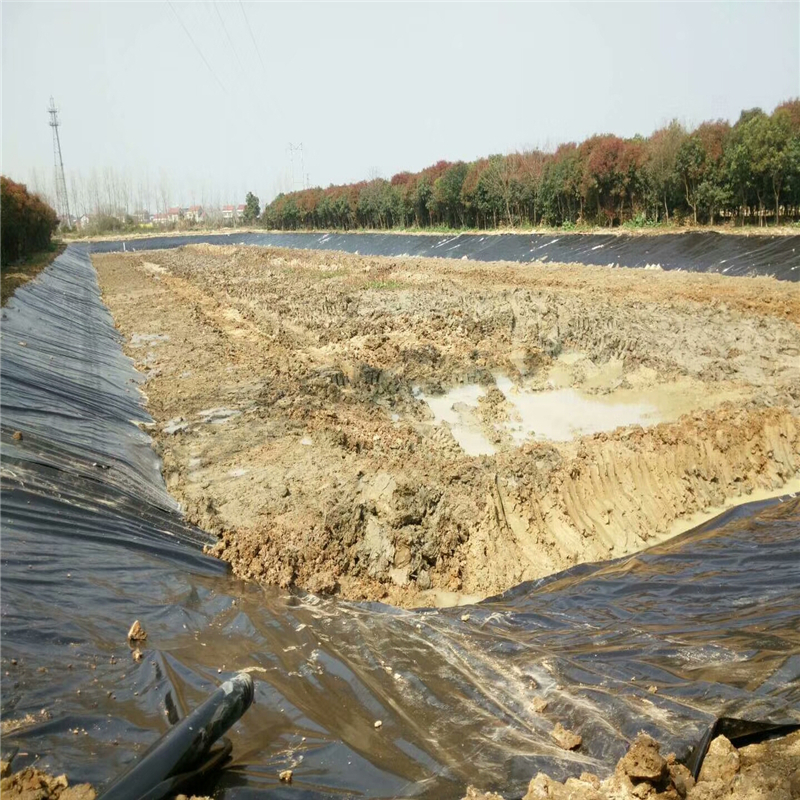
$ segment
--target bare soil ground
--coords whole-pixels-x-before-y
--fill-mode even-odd
[[[94,256],[104,296],[131,356],[147,379],[144,387],[169,490],[182,502],[190,519],[221,536],[213,551],[246,578],[404,605],[432,605],[487,596],[577,563],[622,556],[664,539],[728,505],[798,487],[800,459],[800,287],[771,279],[558,265],[487,264],[431,259],[361,257],[341,253],[198,245],[176,250]],[[584,409],[574,438],[548,441],[546,424],[534,418],[532,435],[519,434],[521,399],[552,400],[553,412],[575,397],[587,405],[594,433],[583,433]],[[628,408],[648,409],[644,417],[619,425],[615,415]],[[431,409],[438,397],[459,420],[440,421]],[[464,452],[465,436],[482,442],[483,456]],[[448,397],[453,388],[478,398],[473,405]]]

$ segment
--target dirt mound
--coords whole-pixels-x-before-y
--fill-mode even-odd
[[[194,522],[221,535],[213,550],[245,578],[409,605],[432,604],[489,595],[577,563],[624,555],[672,535],[736,500],[756,499],[792,486],[800,469],[800,289],[774,280],[563,266],[480,265],[419,259],[362,258],[343,254],[197,245],[173,251],[95,256],[105,299],[128,341],[127,350],[143,373],[168,487]],[[549,433],[541,410],[528,422],[524,412],[531,400],[552,399],[568,437]],[[636,422],[625,421],[626,409],[637,409]]]

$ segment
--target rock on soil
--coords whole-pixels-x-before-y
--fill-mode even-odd
[[[623,556],[668,538],[694,522],[690,515],[780,492],[800,470],[800,286],[775,280],[560,265],[481,264],[430,259],[372,258],[330,252],[194,245],[176,250],[137,253],[94,255],[105,301],[128,342],[126,350],[147,379],[146,393],[167,486],[195,524],[220,535],[212,551],[245,579],[409,606],[435,604],[444,596],[484,597],[580,563]],[[498,375],[539,394],[566,387],[602,403],[644,403],[658,410],[652,424],[630,425],[561,442],[530,438],[520,443],[508,431],[518,411],[500,390]],[[469,413],[471,434],[485,437],[494,454],[470,456],[461,448],[448,422],[438,424],[419,391],[436,398],[452,388],[476,386],[484,396]],[[163,427],[180,418],[181,430]]]

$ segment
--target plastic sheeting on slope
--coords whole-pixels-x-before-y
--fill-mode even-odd
[[[3,749],[19,747],[18,765],[32,762],[77,781],[107,782],[232,672],[257,667],[255,704],[233,730],[234,762],[218,782],[219,796],[328,797],[332,796],[459,798],[468,782],[518,797],[538,769],[562,777],[586,770],[607,773],[641,728],[684,755],[719,715],[798,722],[800,699],[800,505],[796,499],[743,509],[640,555],[610,564],[581,566],[467,609],[416,611],[319,599],[241,583],[198,549],[206,535],[186,525],[167,494],[141,424],[148,422],[135,390],[137,378],[103,305],[86,248],[72,246],[35,281],[20,289],[3,313],[2,364],[2,592],[3,720],[47,709],[51,718],[3,738]],[[555,721],[581,733],[585,743],[576,754],[558,749],[549,736]],[[136,617],[149,631],[142,662],[134,662],[124,636]],[[277,775],[285,767],[295,770],[292,787],[280,786]],[[531,709],[534,696],[549,701],[542,715]]]
[[[767,275],[790,281],[800,281],[800,236],[738,235],[703,232],[650,235],[600,234],[462,234],[456,235],[373,233],[233,233],[228,234],[170,235],[125,241],[92,242],[92,252],[163,249],[194,243],[254,245],[309,249],[337,250],[364,255],[463,258],[480,261],[490,261],[579,263],[604,266],[639,267],[657,265],[664,269],[722,273],[734,276]]]

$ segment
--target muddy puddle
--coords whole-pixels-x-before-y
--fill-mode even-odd
[[[433,424],[446,426],[463,451],[469,456],[494,455],[497,449],[483,432],[477,414],[479,400],[486,395],[484,388],[475,384],[453,387],[442,395],[425,394],[420,387],[414,387],[414,396],[427,404],[433,414]]]
[[[598,396],[570,388],[536,389],[513,381],[507,375],[497,374],[494,380],[505,401],[507,419],[500,421],[481,421],[480,401],[487,396],[486,388],[475,384],[457,386],[440,395],[425,394],[419,387],[415,387],[415,396],[427,404],[433,414],[434,425],[445,425],[468,456],[494,455],[498,451],[486,431],[509,438],[517,446],[528,440],[558,442],[567,442],[582,436],[608,431],[632,425],[648,426],[663,421],[663,416],[655,405],[621,401],[612,396]]]

